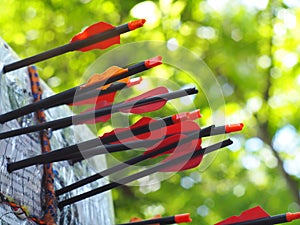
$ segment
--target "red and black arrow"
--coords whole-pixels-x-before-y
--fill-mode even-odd
[[[216,225],[270,225],[283,223],[290,222],[295,220],[300,219],[300,212],[294,213],[287,213],[274,216],[270,216],[266,211],[259,206],[255,206],[257,207],[252,208],[241,213],[241,215],[237,216],[233,216],[226,219],[220,222],[215,224]]]
[[[121,25],[116,27],[110,24],[103,22],[99,22],[90,26],[86,29],[80,33],[74,36],[68,44],[58,47],[36,55],[13,63],[4,66],[1,72],[5,73],[27,66],[56,56],[64,54],[68,52],[77,50],[83,52],[95,49],[106,49],[112,45],[120,43],[120,35],[127,32],[134,30],[143,26],[146,20],[145,19],[141,19]]]

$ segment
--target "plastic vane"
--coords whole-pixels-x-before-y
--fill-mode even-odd
[[[81,85],[81,88],[84,88],[92,85],[95,83],[104,81],[112,77],[117,76],[126,72],[127,72],[127,70],[117,66],[112,66],[110,67],[102,73],[100,74],[95,74],[89,78],[89,79],[85,84]],[[110,86],[111,85],[105,85],[100,88],[103,90],[104,90]],[[119,81],[125,81],[125,84],[128,80],[128,78],[125,78]]]
[[[133,106],[133,107],[129,109],[125,109],[121,110],[121,112],[137,114],[147,113],[148,112],[155,111],[161,108],[165,105],[167,101],[158,101],[151,104],[145,105],[141,107],[137,107]],[[156,87],[158,88],[153,89],[138,96],[124,101],[125,103],[132,102],[136,102],[140,100],[158,95],[164,94],[168,93],[168,89],[164,87]],[[98,110],[105,107],[112,107],[114,106],[108,103],[110,102],[100,102],[93,107],[88,109],[82,113],[84,113],[91,112],[95,110]],[[105,116],[101,116],[89,121],[85,121],[84,123],[88,124],[92,124],[101,122],[105,122],[111,118],[111,114]]]
[[[138,78],[132,79],[128,79],[126,78],[109,85],[110,86],[105,89],[101,88],[95,90],[83,95],[77,96],[75,98],[71,98],[70,101],[65,103],[71,106],[78,106],[91,104],[104,105],[102,106],[108,105],[113,103],[116,93],[124,88],[128,88],[141,83],[143,78],[139,77]]]
[[[100,141],[96,140],[96,144],[94,140],[88,143],[95,143],[95,145],[100,143],[103,144],[115,144],[128,143],[143,140],[157,140],[159,141],[171,135],[178,134],[183,134],[199,130],[200,129],[198,125],[191,121],[201,117],[200,111],[198,110],[192,111],[194,112],[181,113],[162,119],[157,120],[146,117],[141,118],[141,119],[131,126],[126,128],[117,128],[99,137]],[[86,154],[84,158],[77,150],[77,154],[75,152],[70,160],[75,163],[84,159],[88,158]],[[83,147],[80,149],[85,149],[85,152],[88,148],[92,148],[90,144],[87,145],[90,147]],[[121,148],[124,146],[122,144]],[[78,149],[77,147],[75,151]],[[152,144],[152,142],[149,143]]]
[[[0,115],[0,123],[4,123],[11,120],[25,115],[41,109],[46,109],[60,105],[64,104],[68,104],[72,103],[74,99],[81,99],[79,98],[85,99],[90,97],[90,95],[98,95],[102,92],[103,93],[108,93],[107,89],[99,92],[97,89],[112,83],[116,81],[121,80],[135,74],[139,73],[157,66],[162,64],[162,56],[156,56],[128,67],[125,69],[117,69],[119,70],[108,69],[109,73],[106,71],[104,72],[106,79],[99,79],[99,75],[97,79],[93,78],[90,82],[72,88],[41,100],[22,107],[18,109]],[[109,86],[106,88],[109,89]]]
[[[226,219],[225,220],[215,224],[216,225],[268,225],[290,222],[295,220],[300,219],[300,212],[294,213],[287,213],[274,216],[270,216],[266,211],[259,206],[255,206],[257,207],[252,208],[241,213],[241,215],[237,216],[233,216]]]
[[[128,32],[134,30],[143,26],[146,21],[145,19],[142,19],[131,22],[115,27],[110,24],[103,22],[99,22],[92,25],[80,33],[74,36],[69,44],[64,45],[47,51],[25,59],[3,66],[2,72],[5,73],[45,60],[60,55],[64,54],[68,52],[78,50],[83,52],[95,49],[104,49],[109,47],[112,45],[120,43],[120,34]]]
[[[147,117],[143,117],[132,125],[126,128],[116,128],[109,132],[104,134],[100,137],[100,141],[105,144],[110,143],[119,143],[133,141],[140,139],[152,138],[159,138],[155,134],[155,132],[163,133],[166,136],[176,133],[182,133],[190,131],[194,131],[192,126],[184,126],[190,123],[184,124],[183,122],[187,121],[191,121],[197,119],[201,117],[200,110],[195,110],[195,111],[176,114],[172,116],[161,119],[155,119]],[[170,125],[176,125],[174,126]]]
[[[144,117],[128,128],[117,128],[110,132],[103,135],[102,138],[110,138],[115,137],[116,141],[110,143],[119,143],[130,142],[140,140],[150,140],[167,137],[176,134],[183,134],[199,130],[200,129],[198,125],[191,120],[195,120],[198,117],[193,117],[186,120],[182,120],[168,125],[160,124],[161,126],[159,130],[154,125],[157,124],[158,120],[147,118],[149,117]],[[144,130],[148,128],[149,131]],[[199,111],[194,111],[197,112]]]

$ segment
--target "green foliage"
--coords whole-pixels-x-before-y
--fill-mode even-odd
[[[37,1],[33,0],[21,1],[2,1],[1,7],[0,34],[22,58],[64,44],[82,28],[98,21],[104,21],[117,25],[133,20],[135,16],[147,16],[148,21],[143,28],[122,36],[121,43],[128,43],[146,40],[157,41],[173,41],[197,54],[209,67],[222,89],[226,105],[220,105],[216,112],[212,112],[205,91],[201,89],[195,103],[201,110],[203,117],[200,122],[202,126],[209,125],[217,112],[225,112],[227,122],[245,122],[245,130],[238,135],[233,135],[235,144],[230,150],[226,149],[205,158],[199,168],[173,175],[168,179],[148,187],[124,187],[113,191],[116,216],[116,222],[124,222],[134,216],[145,218],[158,213],[165,215],[188,212],[192,214],[194,224],[213,224],[232,215],[236,215],[245,210],[259,204],[272,214],[299,210],[298,184],[300,175],[299,164],[299,120],[300,89],[299,44],[300,9],[287,3],[292,1],[244,1],[159,0],[155,1],[120,1],[91,0],[65,1],[59,0]],[[55,91],[62,91],[84,82],[82,75],[88,66],[98,57],[115,47],[102,51],[93,51],[85,53],[74,52],[38,64],[41,76]],[[192,83],[191,77],[178,69],[167,65],[144,75],[148,77],[159,72],[160,77],[174,81],[181,86]],[[175,113],[171,105],[167,105],[163,110],[147,114],[152,117],[165,116]],[[111,122],[98,125],[99,134],[111,128]],[[123,160],[133,155],[132,153],[117,154],[116,158]],[[136,121],[139,116],[130,116],[130,122]],[[181,111],[191,110],[189,106]],[[136,91],[127,95],[134,96]],[[143,13],[138,12],[143,9]]]

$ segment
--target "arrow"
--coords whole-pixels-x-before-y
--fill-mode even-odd
[[[243,212],[242,211],[242,215],[229,217],[229,218],[214,225],[269,225],[283,223],[290,222],[294,220],[300,219],[300,212],[294,213],[287,213],[274,216],[270,216],[266,211],[259,206],[250,209]]]
[[[107,70],[101,74],[93,76],[94,77],[93,82],[89,82],[67,90],[49,97],[41,100],[4,114],[0,115],[0,123],[4,123],[11,120],[41,109],[46,109],[62,104],[69,103],[70,99],[76,99],[76,97],[87,93],[98,88],[103,86],[125,78],[130,76],[141,72],[162,64],[161,59],[162,61],[162,56],[157,56],[141,62],[140,62],[129,67],[125,69],[118,67],[111,67]],[[69,102],[65,102],[66,99]]]
[[[118,224],[121,225],[140,225],[153,224],[151,225],[158,224],[174,224],[174,223],[178,224],[183,223],[187,223],[192,222],[192,220],[189,213],[185,213],[187,214],[178,214],[178,215],[161,218],[155,218],[147,220],[143,220],[143,221],[139,220],[137,221],[133,221],[128,223]]]
[[[2,68],[3,74],[26,66],[63,54],[68,52],[78,50],[83,52],[88,51],[94,49],[103,49],[107,48],[112,45],[120,43],[120,34],[128,32],[134,30],[143,26],[146,21],[145,19],[141,19],[125,24],[115,27],[110,24],[103,22],[99,22],[90,26],[82,32],[76,35],[71,39],[70,43],[47,51],[25,59],[6,65]]]
[[[171,136],[163,140],[158,146],[150,148],[145,151],[143,155],[138,156],[124,162],[116,165],[101,172],[88,177],[56,191],[56,195],[60,195],[73,190],[87,184],[107,176],[131,166],[151,158],[153,158],[161,155],[173,153],[174,151],[177,152],[165,160],[167,161],[170,160],[170,157],[179,157],[180,152],[187,153],[186,150],[192,151],[201,145],[201,138],[207,134],[205,127],[204,129],[185,135],[179,133],[179,134]],[[172,171],[178,171],[193,167],[198,166],[203,158],[199,157],[191,161],[187,167],[179,167],[183,165],[174,165],[178,167],[171,168]],[[194,126],[194,129],[200,129],[194,122],[194,125],[191,122],[190,126]],[[238,131],[237,129],[234,130]]]
[[[117,187],[122,186],[133,181],[149,175],[157,172],[164,171],[169,171],[173,167],[181,163],[181,168],[186,166],[190,160],[195,160],[193,159],[201,157],[206,153],[211,152],[216,150],[227,146],[233,143],[230,139],[224,141],[210,146],[202,149],[202,148],[197,149],[192,153],[188,153],[179,157],[173,158],[167,161],[165,161],[142,171],[126,177],[120,179],[114,182],[109,183],[105,185],[90,191],[81,194],[62,201],[58,202],[59,209],[61,209],[67,205],[69,205],[87,198],[107,191]]]
[[[197,118],[201,116],[199,110],[196,111],[177,114],[171,116],[156,120],[150,118],[144,117],[131,126],[127,128],[118,128],[97,138],[86,141],[53,151],[46,157],[49,160],[53,160],[56,156],[68,154],[79,153],[83,149],[90,149],[95,147],[101,144],[107,144],[120,141],[124,142],[123,140],[130,137],[140,135],[146,135],[147,139],[149,136],[154,137],[151,134],[148,136],[148,133],[157,130],[165,129],[164,126],[169,126],[173,124],[178,123],[181,121],[192,120]],[[33,157],[19,161],[20,162],[9,163],[8,170],[11,172],[15,170],[23,168],[29,166],[43,163],[42,159],[39,158],[45,156],[37,156]],[[186,126],[181,125],[182,129],[185,128],[191,127],[190,125]],[[142,139],[142,136],[138,137]]]
[[[199,91],[194,88],[189,88],[159,95],[135,101],[132,97],[132,101],[128,101],[123,102],[94,111],[88,112],[82,114],[71,116],[64,118],[31,126],[0,133],[0,139],[3,139],[19,135],[33,132],[51,128],[52,131],[70,126],[74,124],[81,124],[94,118],[102,116],[106,116],[118,112],[125,112],[138,113],[142,111],[145,112],[149,112],[155,109],[158,109],[158,106],[162,107],[168,101],[177,98],[183,97],[189,95],[195,94]]]
[[[207,135],[207,128],[202,129],[199,131],[199,126],[191,121],[183,121],[180,127],[185,127],[189,131],[178,129],[177,124],[172,125],[175,127],[170,126],[169,130],[173,130],[173,133],[168,134],[178,134],[177,136],[171,136],[170,138],[164,139],[166,134],[162,132],[160,136],[152,135],[157,139],[149,138],[144,136],[145,140],[143,140],[114,144],[102,145],[95,147],[100,141],[95,139],[75,145],[64,148],[25,159],[16,162],[8,163],[7,166],[8,172],[10,172],[30,166],[37,164],[43,164],[66,160],[81,159],[83,154],[85,158],[88,158],[96,155],[128,150],[135,148],[140,148],[153,146],[160,142],[158,148],[150,148],[143,155],[125,162],[120,168],[120,164],[115,168],[110,168],[107,175],[108,175],[121,169],[125,165],[133,165],[149,158],[157,156],[164,153],[171,153],[178,145],[182,145],[188,143],[191,145],[186,147],[194,146],[190,142],[195,139],[197,140]],[[189,137],[181,137],[179,134],[185,134]],[[106,139],[107,142],[112,139]],[[216,131],[213,135],[217,135]],[[97,179],[102,178],[102,175],[98,178]],[[240,130],[243,128],[240,125]],[[196,131],[191,133],[192,130]]]

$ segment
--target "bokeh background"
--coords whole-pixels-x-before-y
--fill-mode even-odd
[[[245,128],[241,134],[231,136],[235,144],[229,148],[219,152],[207,168],[202,167],[179,173],[164,181],[150,187],[124,187],[113,190],[116,222],[125,222],[134,216],[146,218],[159,214],[166,216],[186,212],[190,212],[195,224],[213,224],[229,216],[237,214],[253,206],[260,205],[271,214],[300,210],[299,184],[300,172],[300,132],[299,128],[300,80],[299,56],[300,52],[300,2],[296,0],[196,0],[186,1],[180,0],[132,1],[79,0],[75,1],[53,0],[42,1],[30,0],[25,1],[1,0],[0,36],[23,58],[66,43],[83,28],[98,21],[105,21],[115,25],[122,24],[137,18],[146,18],[147,22],[143,28],[122,36],[121,40],[123,44],[139,41],[163,41],[172,46],[182,46],[196,53],[208,66],[222,88],[225,104],[216,111],[211,111],[205,98],[197,97],[195,101],[196,107],[201,109],[203,117],[199,122],[202,126],[209,125],[212,116],[219,111],[225,111],[226,121],[245,122]],[[111,49],[91,51],[86,53],[74,52],[38,64],[40,76],[57,92],[65,90],[83,82],[82,75],[88,66],[102,54]],[[160,75],[176,82],[181,86],[190,82],[186,76],[180,76],[180,71],[165,66],[160,71]],[[167,106],[163,111],[147,114],[151,116],[166,116],[173,113],[172,108]],[[111,123],[98,124],[98,133],[111,129]],[[125,154],[119,154],[120,159],[129,157]]]

